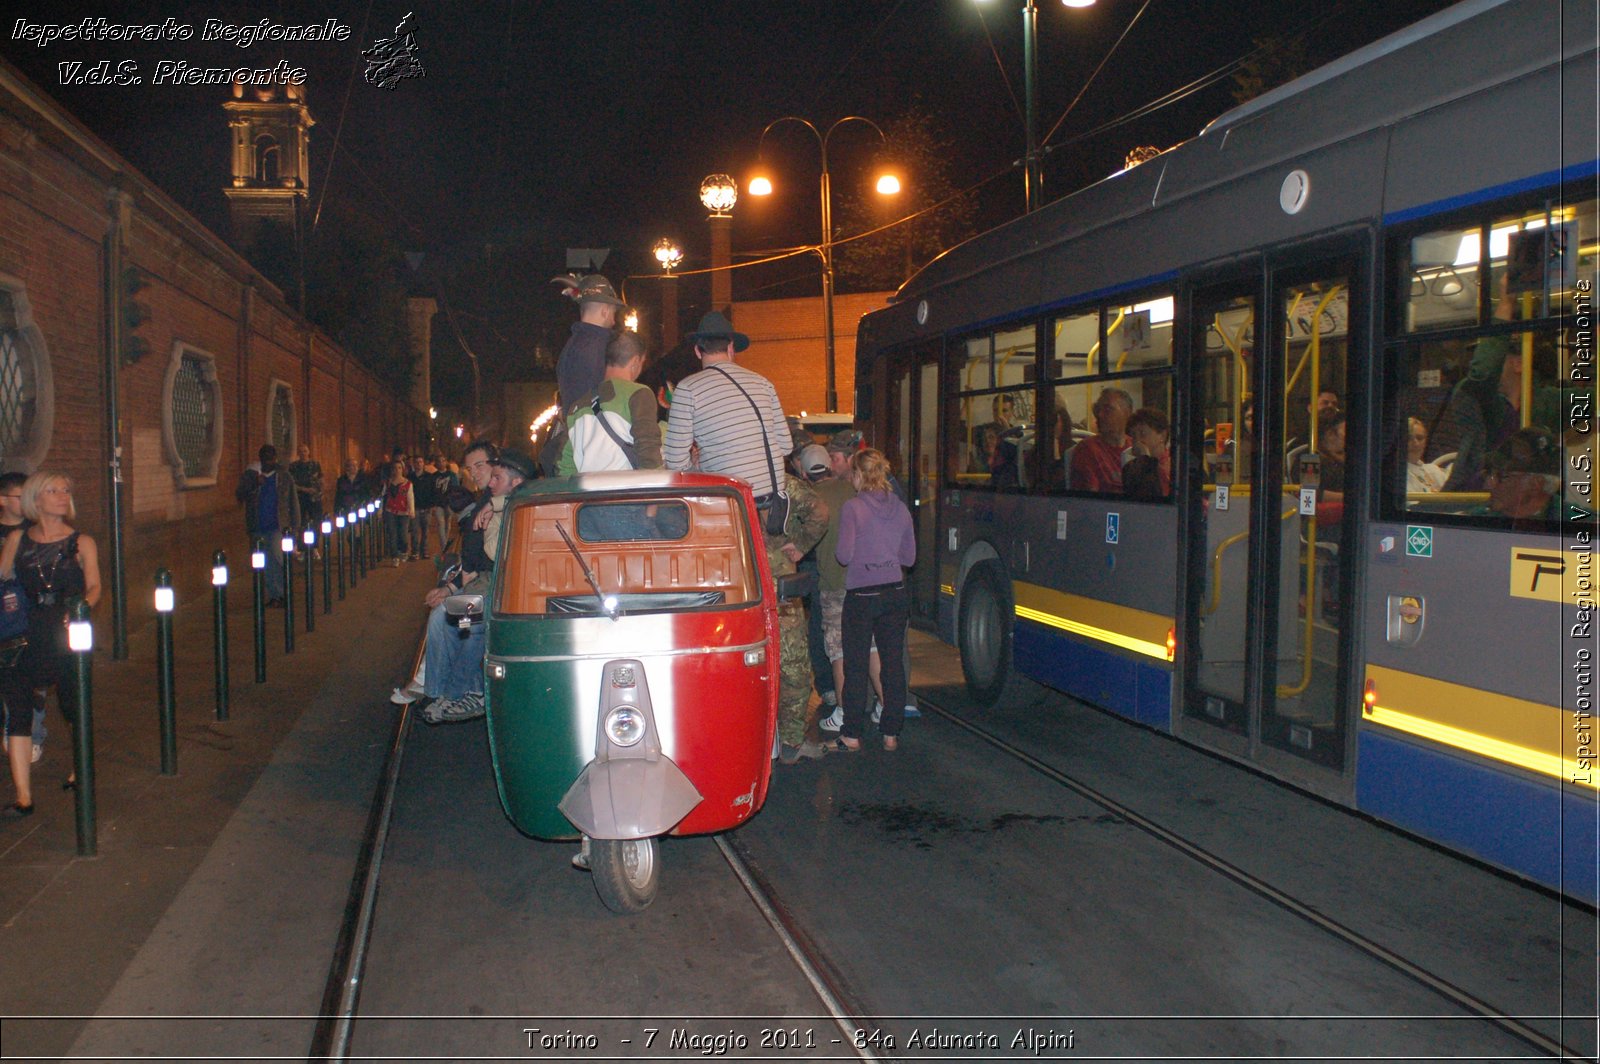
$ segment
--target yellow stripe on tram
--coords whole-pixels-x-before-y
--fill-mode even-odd
[[[1141,610],[1046,588],[1014,580],[1015,613],[1018,617],[1161,660],[1169,661],[1167,637],[1174,623],[1171,618]]]
[[[1367,668],[1367,680],[1375,688],[1376,704],[1364,708],[1363,717],[1372,723],[1560,780],[1564,783],[1600,790],[1600,776],[1596,775],[1594,751],[1595,730],[1591,719],[1580,723],[1569,710],[1370,664]]]

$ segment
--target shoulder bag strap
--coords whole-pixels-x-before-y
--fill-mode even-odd
[[[625,442],[620,436],[610,425],[607,419],[603,415],[599,395],[597,391],[591,403],[591,409],[600,426],[617,445],[634,469],[638,467],[636,445]]]
[[[767,434],[765,428],[765,421],[753,399],[734,377],[720,366],[706,367],[723,375],[746,399],[756,416],[767,464],[772,481],[773,494],[782,495],[783,482],[777,475]]]

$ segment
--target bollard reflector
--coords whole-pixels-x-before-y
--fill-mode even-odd
[[[226,586],[228,579],[228,571],[226,565],[217,565],[212,568],[211,575],[211,582],[213,586],[218,587]]]
[[[320,524],[321,535],[326,536],[332,533],[332,523],[329,519],[324,518]]]
[[[68,644],[71,651],[83,653],[91,651],[93,646],[93,632],[91,623],[87,621],[73,621],[68,624]]]
[[[266,566],[266,555],[264,551],[257,550],[252,552],[251,559],[251,565],[254,570],[264,570]]]
[[[338,529],[344,529],[346,525],[346,518],[342,515],[338,515],[335,519],[335,527]]]
[[[154,593],[154,606],[157,612],[164,613],[171,613],[175,607],[175,590],[170,587],[156,587]]]
[[[316,532],[313,528],[307,527],[303,532],[302,537],[303,541],[306,546],[313,546],[315,543]]]

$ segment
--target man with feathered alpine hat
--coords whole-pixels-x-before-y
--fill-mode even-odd
[[[605,353],[614,332],[619,308],[625,305],[617,296],[611,284],[602,274],[583,275],[569,274],[552,278],[552,282],[562,286],[562,294],[578,303],[580,316],[558,358],[557,372],[558,400],[564,417],[554,419],[557,425],[562,425],[569,406],[597,389],[604,377]],[[547,473],[554,470],[564,439],[564,432],[555,431],[541,450],[540,459]]]

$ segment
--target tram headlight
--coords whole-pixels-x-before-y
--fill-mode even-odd
[[[643,738],[646,728],[645,716],[636,708],[629,706],[618,706],[609,713],[605,721],[605,732],[612,742],[619,746],[628,747],[636,744]]]

